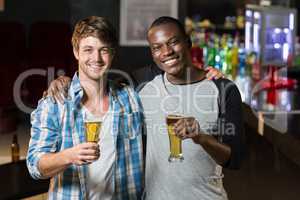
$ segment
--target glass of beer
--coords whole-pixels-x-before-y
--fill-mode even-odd
[[[169,162],[183,161],[184,158],[182,154],[182,140],[178,137],[175,134],[174,129],[174,125],[179,119],[183,119],[184,117],[179,115],[169,114],[168,116],[167,114],[166,120],[168,133],[170,146],[170,155],[168,159]]]
[[[99,141],[99,137],[102,124],[102,122],[100,121],[86,121],[84,122],[85,126],[85,130],[86,142],[93,142],[97,143]]]

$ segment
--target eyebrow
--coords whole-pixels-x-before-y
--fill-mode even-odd
[[[88,48],[93,48],[95,47],[90,45],[86,45],[82,47],[83,49]],[[113,47],[107,46],[103,46],[100,48],[111,48]]]
[[[92,46],[88,45],[82,47],[83,49],[90,48],[94,48]]]
[[[179,39],[179,36],[176,35],[168,39],[165,43],[167,43],[172,40],[175,39]],[[156,42],[154,43],[150,44],[152,45],[159,45],[162,43],[160,42]]]
[[[176,36],[171,37],[168,41],[172,40],[173,39],[178,39],[180,37],[178,36],[174,35]]]

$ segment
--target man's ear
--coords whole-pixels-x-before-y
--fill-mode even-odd
[[[76,59],[78,60],[78,49],[77,51],[74,47],[73,49],[73,53]]]

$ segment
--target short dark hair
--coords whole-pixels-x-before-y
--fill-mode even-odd
[[[161,16],[153,21],[148,30],[148,31],[154,27],[166,24],[174,24],[179,30],[186,39],[187,39],[188,45],[190,48],[192,45],[192,43],[190,37],[186,32],[184,26],[179,20],[169,16]]]
[[[77,22],[74,29],[72,37],[72,44],[74,49],[78,50],[79,46],[79,43],[82,38],[85,38],[91,36],[99,38],[102,41],[114,48],[117,46],[118,42],[116,31],[109,21],[105,18],[96,16],[91,16]]]

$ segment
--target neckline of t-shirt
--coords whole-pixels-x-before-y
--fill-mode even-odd
[[[166,86],[166,83],[169,85],[182,87],[187,86],[189,86],[200,83],[201,82],[205,82],[209,80],[204,76],[202,79],[196,81],[190,82],[192,83],[175,84],[174,84],[168,80],[166,73],[164,73],[163,76],[163,81]]]
[[[200,83],[201,84],[209,83],[209,81],[205,76],[203,79],[196,82],[195,82],[188,84],[174,84],[170,82],[167,78],[166,74],[165,72],[162,76],[162,81],[164,88],[163,90],[165,95],[175,95],[169,90],[173,87],[179,87],[183,89],[183,88],[187,87],[191,87],[195,86],[195,85]],[[169,87],[170,89],[167,88]]]
[[[104,115],[100,117],[101,116],[97,116],[90,111],[86,106],[84,106],[82,102],[80,103],[81,105],[83,117],[85,117],[86,113],[90,116],[91,116],[92,120],[95,121],[101,121],[103,122],[107,117],[109,113],[110,111],[111,113],[111,105],[109,102],[109,107],[107,111]],[[109,98],[110,100],[110,96],[109,94]]]
[[[95,121],[104,121],[105,117],[106,118],[108,111],[102,116],[97,116],[93,114],[93,113],[89,111],[87,107],[83,105],[81,105],[82,107],[84,119],[87,114],[88,117],[89,115],[88,120]]]

